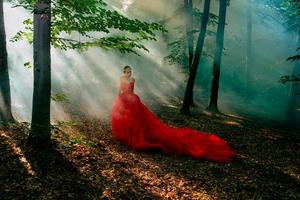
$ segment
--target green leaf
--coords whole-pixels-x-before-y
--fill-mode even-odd
[[[31,63],[32,62],[27,62],[23,64],[25,65],[24,66],[29,69],[33,67]]]
[[[141,20],[127,18],[111,8],[108,8],[107,4],[102,0],[52,0],[51,25],[51,43],[53,47],[65,50],[70,49],[77,49],[81,51],[86,50],[91,47],[98,47],[106,49],[113,49],[118,50],[123,53],[133,53],[138,54],[137,49],[147,50],[143,44],[144,41],[151,40],[156,40],[155,36],[159,32],[166,32],[167,30],[161,25],[157,23],[140,21]],[[32,20],[28,19],[23,22],[26,31],[19,31],[10,41],[18,41],[22,39],[25,39],[32,44],[33,33],[33,24]],[[37,0],[11,0],[18,6],[23,6],[24,8],[33,12],[33,7]],[[77,40],[72,37],[74,33],[78,34],[83,40]]]
[[[58,102],[69,103],[69,101],[67,97],[66,98],[65,94],[59,93],[54,93],[56,94],[52,94],[51,97],[52,100]]]

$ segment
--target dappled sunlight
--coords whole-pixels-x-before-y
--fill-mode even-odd
[[[205,190],[189,180],[181,176],[171,173],[164,172],[162,168],[166,168],[166,166],[163,167],[162,165],[152,161],[148,159],[143,158],[143,156],[137,156],[136,153],[120,152],[116,148],[111,148],[106,150],[111,154],[113,160],[118,163],[123,163],[127,166],[123,169],[125,173],[131,174],[138,180],[139,184],[143,187],[150,193],[157,197],[162,198],[181,199],[179,198],[201,199],[205,199],[206,200],[211,199],[215,199],[216,198],[208,194]],[[108,179],[116,181],[116,170],[105,170],[100,173]],[[134,161],[135,165],[131,167],[130,161]],[[127,180],[130,182],[132,180]]]
[[[161,166],[156,163],[153,162],[149,160],[142,158],[141,157],[136,155],[136,153],[122,152],[115,148],[109,148],[107,150],[110,155],[112,155],[113,159],[118,162],[125,162],[130,160],[134,160],[135,162],[139,163],[148,168],[155,171],[157,170],[161,170]]]
[[[242,120],[246,120],[245,119],[244,117],[233,114],[226,114],[227,116],[235,118]]]
[[[178,106],[171,104],[166,104],[167,107],[174,108],[180,108]]]
[[[206,191],[192,184],[188,181],[182,177],[179,177],[169,173],[161,177],[159,177],[154,173],[149,172],[142,169],[136,168],[133,168],[125,170],[131,173],[140,179],[140,183],[146,185],[146,189],[150,192],[157,196],[161,198],[167,198],[176,199],[185,198],[206,200],[210,199],[214,199],[216,198],[210,196]],[[171,185],[176,187],[168,187],[167,189],[163,189],[160,187],[158,187],[162,184]],[[187,193],[191,193],[188,196]]]
[[[0,136],[4,138],[6,143],[10,148],[14,155],[18,157],[19,161],[23,166],[26,170],[28,174],[28,175],[35,176],[36,176],[36,172],[33,169],[31,165],[27,160],[20,147],[18,147],[11,137],[6,134],[2,131],[0,131]]]
[[[247,163],[248,167],[255,167],[259,170],[266,175],[270,176],[270,174],[274,174],[271,176],[275,176],[271,178],[282,180],[282,181],[286,182],[288,182],[292,183],[292,185],[297,183],[300,179],[300,175],[298,171],[297,167],[298,166],[286,164],[288,163],[276,162],[275,160],[271,159],[268,160],[251,156],[251,155],[241,153],[237,156],[244,160],[245,164]],[[250,182],[259,182],[257,175],[253,175],[249,174],[248,178]],[[244,174],[248,174],[245,171]]]
[[[241,123],[234,121],[225,120],[223,123],[226,125],[239,126],[241,126]]]
[[[107,120],[101,121],[97,119],[84,119],[73,122],[58,122],[53,130],[52,139],[57,145],[59,153],[65,162],[55,162],[51,164],[51,174],[40,179],[42,183],[34,183],[24,190],[27,194],[31,187],[39,187],[44,192],[44,185],[47,191],[55,191],[55,195],[63,195],[67,191],[77,195],[88,196],[95,199],[105,198],[127,199],[131,197],[138,199],[144,198],[153,199],[160,198],[179,199],[183,198],[190,199],[250,199],[258,195],[263,199],[271,198],[276,199],[289,199],[298,193],[295,186],[299,180],[299,175],[297,165],[297,143],[287,133],[257,125],[255,130],[250,123],[245,123],[243,128],[238,126],[233,129],[231,125],[227,131],[232,130],[234,134],[226,134],[230,139],[238,153],[236,158],[231,163],[223,164],[183,157],[169,156],[160,151],[140,152],[129,148],[112,138],[110,124]],[[219,129],[225,128],[220,123],[220,119],[212,119],[202,115],[193,118],[193,127],[204,122],[212,126],[206,130]],[[11,137],[15,139],[22,149],[25,134],[17,131]],[[286,138],[271,139],[265,137],[269,135],[281,135]],[[49,181],[52,187],[46,187]],[[4,156],[0,158],[10,158]]]
[[[101,175],[107,179],[109,181],[116,181],[116,179],[117,173],[115,169],[106,169],[101,171]]]
[[[276,140],[280,140],[284,138],[278,134],[277,136],[277,134],[265,133],[264,132],[265,137],[269,138],[267,139]]]
[[[215,115],[211,112],[204,110],[203,113],[204,114],[207,116],[211,117]]]
[[[286,175],[287,175],[293,178],[298,181],[300,181],[300,174],[298,169],[296,168],[294,168],[290,166],[285,166],[283,167],[277,166],[274,167],[279,170]]]

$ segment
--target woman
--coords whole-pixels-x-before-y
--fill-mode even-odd
[[[159,149],[168,154],[175,153],[181,155],[186,155],[195,158],[200,158],[212,160],[220,162],[229,162],[235,155],[235,151],[228,145],[226,141],[213,134],[208,134],[193,130],[189,128],[176,128],[170,127],[162,122],[141,102],[139,97],[134,92],[135,79],[131,77],[132,72],[130,66],[125,66],[123,70],[123,74],[120,78],[120,83],[119,94],[114,103],[112,111],[112,133],[115,138],[125,144],[137,150],[155,149]]]

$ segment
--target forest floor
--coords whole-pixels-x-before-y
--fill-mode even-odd
[[[89,119],[61,122],[54,126],[52,137],[54,147],[51,152],[35,151],[28,149],[25,144],[29,128],[27,123],[12,124],[7,127],[0,128],[0,199],[125,199],[264,199],[300,199],[300,135],[295,132],[265,126],[239,118],[227,116],[211,116],[199,113],[189,117],[182,117],[175,108],[160,108],[157,114],[162,120],[172,126],[181,127],[191,127],[195,129],[216,134],[228,141],[238,154],[236,158],[230,163],[224,164],[198,159],[173,155],[169,156],[157,151],[138,152],[127,147],[112,139],[110,120]]]

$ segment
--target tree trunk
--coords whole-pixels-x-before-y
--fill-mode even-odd
[[[4,0],[0,0],[0,122],[5,123],[14,121],[14,119],[11,112],[11,100],[10,87],[9,76],[8,65],[7,56],[6,37],[4,20],[3,1]]]
[[[193,27],[193,13],[192,15],[193,9],[193,0],[184,0],[186,11],[186,20],[187,18],[186,25],[186,30],[187,40],[188,52],[189,68],[192,64],[192,63],[194,55],[194,50]]]
[[[35,4],[34,18],[34,82],[33,101],[32,112],[31,129],[30,134],[28,140],[29,145],[46,147],[51,144],[50,135],[51,137],[50,116],[51,80],[50,38],[51,7],[50,1],[45,2],[42,1]]]
[[[204,7],[203,17],[201,21],[200,33],[199,34],[196,49],[195,55],[192,61],[192,62],[191,66],[189,70],[189,77],[186,88],[182,107],[181,109],[181,113],[184,114],[189,114],[190,112],[189,108],[191,104],[193,95],[193,89],[196,77],[198,65],[199,65],[200,60],[204,44],[205,36],[208,22],[210,5],[210,0],[205,0]]]
[[[245,67],[245,89],[244,93],[245,92],[244,96],[245,100],[248,99],[249,86],[250,78],[250,69],[251,65],[252,49],[252,4],[252,0],[249,0],[249,2],[247,8],[247,39],[246,50]]]
[[[186,34],[187,38],[188,62],[188,68],[190,69],[191,67],[194,55],[194,46],[193,25],[194,24],[193,19],[193,0],[184,0],[184,4],[186,16]],[[193,94],[192,92],[191,102],[191,106],[195,106],[194,101]]]
[[[218,104],[217,106],[218,96],[219,83],[220,73],[220,68],[222,53],[224,42],[224,34],[225,28],[226,16],[227,0],[220,0],[219,13],[219,18],[217,34],[217,45],[215,53],[213,68],[213,72],[212,83],[211,93],[209,105],[207,109],[210,111],[214,112],[218,112]]]
[[[297,99],[300,98],[300,97],[296,95],[299,95],[300,91],[299,83],[295,82],[291,82],[291,84],[289,94],[289,101],[287,113],[287,118],[288,122],[292,127],[296,125],[297,118],[296,114],[297,116],[296,112],[300,112],[296,110],[297,108]],[[293,75],[297,75],[300,74],[300,61],[295,61],[295,64],[293,70]],[[299,26],[296,34],[296,48],[300,47],[300,26]],[[299,25],[300,23],[300,18],[299,16],[298,23]]]

